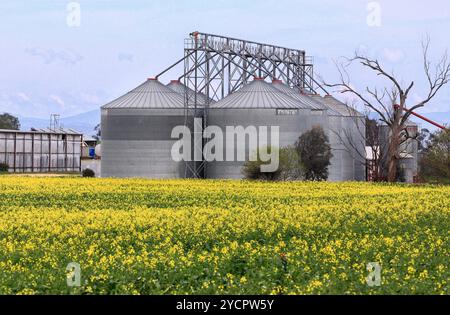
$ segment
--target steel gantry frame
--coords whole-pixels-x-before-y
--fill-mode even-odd
[[[307,56],[304,50],[292,49],[216,35],[194,32],[185,41],[185,54],[183,59],[185,64],[184,74],[180,78],[193,89],[208,96],[214,100],[219,100],[238,89],[253,77],[277,79],[292,87],[301,89],[310,92],[315,92],[317,88],[322,88],[314,78],[313,63],[313,58]]]
[[[186,163],[185,173],[186,177],[202,178],[206,176],[206,163],[202,157],[204,141],[209,140],[203,138],[203,128],[207,127],[209,105],[213,101],[217,101],[236,91],[254,78],[280,80],[289,86],[305,92],[315,93],[319,89],[328,94],[326,90],[314,79],[314,73],[313,58],[306,55],[304,50],[293,49],[222,36],[197,32],[192,32],[185,41],[184,57],[159,74],[157,78],[173,68],[180,63],[184,62],[184,72],[179,78],[187,88],[184,95],[185,119],[185,124],[194,128],[193,141],[193,149],[191,153],[195,161]],[[198,96],[203,94],[207,101],[200,101]],[[194,118],[202,118],[201,125],[199,120]],[[196,137],[197,132],[202,134]]]

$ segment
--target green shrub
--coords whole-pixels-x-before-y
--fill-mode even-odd
[[[301,160],[301,162],[304,167],[305,176],[306,180],[320,181],[327,180],[329,175],[328,168],[331,164],[330,161],[332,157],[331,148],[328,137],[320,126],[316,126],[309,131],[300,136],[300,137],[296,144],[296,148]]]
[[[397,182],[403,183],[407,181],[406,180],[405,168],[400,165],[397,165],[396,179],[396,183]]]
[[[257,156],[256,160],[252,161],[246,161],[242,169],[242,173],[246,179],[253,180],[265,180],[272,181],[277,180],[277,178],[279,174],[279,169],[278,169],[274,172],[262,172],[261,170],[261,166],[269,163],[263,162],[260,158],[258,152],[256,152],[255,156]],[[269,152],[274,149],[268,147],[268,152]]]
[[[420,161],[420,173],[421,177],[435,183],[448,183],[450,180],[450,131],[446,130],[440,130],[432,134],[427,148],[424,150],[422,159]]]
[[[255,180],[282,181],[296,180],[303,179],[303,169],[301,165],[300,158],[294,146],[289,146],[279,149],[272,148],[270,147],[266,149],[269,153],[273,150],[279,150],[279,166],[277,170],[273,172],[261,172],[261,166],[269,163],[261,161],[258,152],[254,153],[257,157],[256,161],[247,161],[244,165],[242,172],[246,179]]]
[[[9,165],[5,163],[0,163],[0,172],[8,172],[9,168]]]
[[[95,177],[95,172],[91,169],[87,168],[83,170],[82,175],[84,177]]]

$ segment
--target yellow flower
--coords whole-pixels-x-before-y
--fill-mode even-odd
[[[244,181],[111,179],[55,178],[0,176],[0,294],[189,294],[364,294],[373,292],[366,282],[371,271],[366,269],[368,262],[378,262],[382,267],[381,274],[383,285],[375,292],[382,294],[397,291],[401,294],[448,294],[448,242],[450,235],[450,186],[375,184],[371,183],[251,182]],[[79,263],[81,270],[81,287],[69,289],[66,285],[65,270],[69,262]],[[423,262],[432,262],[425,271],[421,266]]]
[[[413,274],[417,271],[416,270],[414,267],[410,266],[409,266],[407,270],[408,274],[412,275]]]
[[[427,278],[428,278],[428,272],[429,271],[426,270],[422,271],[419,275],[419,279],[424,280]]]

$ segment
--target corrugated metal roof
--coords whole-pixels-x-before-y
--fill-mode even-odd
[[[327,102],[325,100],[321,95],[317,94],[311,94],[309,97],[327,107],[328,111],[328,115],[333,116],[345,116],[339,112],[336,110],[335,110],[334,106],[332,106]]]
[[[169,84],[165,85],[168,87],[173,91],[179,94],[180,94],[184,99],[186,90],[188,91],[189,97],[193,97],[195,93],[196,92],[192,89],[187,87],[182,83],[178,80],[172,80]],[[203,105],[205,105],[208,99],[206,95],[202,93],[197,93],[197,98],[198,104]],[[210,104],[215,102],[214,100],[210,99]],[[193,102],[193,100],[189,102]]]
[[[280,109],[284,108],[289,109],[310,109],[310,107],[301,103],[288,95],[275,88],[275,87],[261,79],[256,79],[250,83],[247,84],[237,91],[212,105],[211,108],[237,108],[260,109],[270,109],[268,108]]]
[[[46,128],[32,128],[32,131],[34,131],[46,133],[50,133],[67,134],[82,134],[74,129],[61,127],[59,128],[54,129]]]
[[[67,128],[61,128],[63,127],[55,129],[45,128],[33,128],[29,131],[22,130],[18,130],[0,129],[0,133],[11,133],[30,134],[34,133],[37,134],[61,134],[78,135],[82,136],[81,135],[83,134],[73,129]]]
[[[341,102],[330,95],[326,95],[323,99],[324,103],[329,105],[329,107],[338,112],[342,115],[345,116],[364,116],[363,114]]]
[[[148,80],[129,92],[113,101],[101,107],[104,109],[121,108],[148,109],[161,109],[184,108],[184,100],[182,96],[164,85],[155,79],[148,79]]]
[[[282,92],[288,95],[309,107],[310,107],[315,110],[324,110],[328,108],[325,105],[321,103],[316,101],[310,97],[306,95],[302,94],[298,91],[294,89],[283,83],[279,80],[274,80],[272,84],[276,88]]]

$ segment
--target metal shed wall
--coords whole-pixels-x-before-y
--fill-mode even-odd
[[[9,130],[0,130],[0,163],[4,163],[8,164],[10,172],[79,172],[81,165],[81,152],[82,134],[65,133],[62,131],[56,132],[32,131],[28,132]]]

